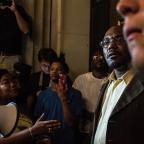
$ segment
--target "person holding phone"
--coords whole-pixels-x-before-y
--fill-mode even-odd
[[[22,52],[23,46],[22,47],[23,36],[30,34],[31,19],[25,11],[23,7],[16,4],[15,1],[16,0],[1,0],[0,3],[0,67],[3,68],[10,70],[8,71],[13,71],[13,67],[14,63],[19,62],[21,59]]]
[[[61,122],[62,123],[62,127],[61,129],[55,138],[55,140],[56,144],[73,144],[78,142],[78,138],[76,136],[76,132],[78,128],[78,125],[80,114],[81,116],[82,108],[81,93],[77,90],[73,88],[69,85],[67,83],[67,76],[64,71],[61,61],[57,60],[52,63],[50,69],[50,86],[38,96],[35,112],[36,116],[38,117],[42,114],[40,113],[45,113],[45,120],[55,119]]]

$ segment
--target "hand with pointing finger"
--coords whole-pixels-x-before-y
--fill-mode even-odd
[[[35,136],[46,134],[57,132],[55,131],[60,128],[60,122],[59,122],[56,120],[40,121],[43,119],[44,115],[43,113],[38,120],[36,122],[31,128],[32,135]]]

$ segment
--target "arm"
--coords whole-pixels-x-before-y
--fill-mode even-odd
[[[9,7],[8,7],[15,15],[19,29],[25,34],[27,34],[29,31],[29,26],[28,22],[24,20],[24,19],[21,15],[17,9],[16,5],[14,0],[12,0],[12,5]]]
[[[31,137],[30,133],[28,129],[24,130],[20,132],[13,134],[11,136],[4,138],[0,138],[0,144],[9,144],[18,143],[22,141],[27,139],[31,139]]]
[[[18,144],[22,141],[27,141],[33,139],[35,137],[36,137],[40,135],[52,133],[56,131],[60,126],[60,123],[58,121],[54,120],[44,121],[40,121],[40,120],[42,117],[42,115],[32,127],[21,131],[11,135],[11,136],[4,138],[0,138],[0,144],[11,144],[15,143]]]
[[[66,122],[70,127],[74,127],[75,125],[75,120],[74,116],[71,111],[70,109],[70,105],[67,95],[66,96],[67,87],[62,85],[61,83],[60,83],[56,85],[55,89],[58,94],[58,95],[60,98],[62,105],[64,114],[64,118]]]

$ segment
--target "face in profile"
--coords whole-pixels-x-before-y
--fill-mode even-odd
[[[51,65],[50,70],[50,79],[53,81],[58,81],[59,77],[59,74],[63,73],[63,68],[61,64],[62,63],[57,62],[53,62]]]
[[[112,69],[120,67],[126,63],[128,63],[130,61],[130,57],[129,54],[128,49],[124,40],[122,33],[122,28],[119,26],[114,26],[110,28],[106,33],[102,42],[101,41],[101,45],[103,49],[104,56],[109,67]]]
[[[21,88],[19,80],[17,78],[13,78],[12,76],[11,83],[11,95],[12,97],[16,97],[20,94],[20,90]]]
[[[132,63],[135,68],[141,71],[141,70],[144,71],[144,0],[119,0],[117,4],[117,10],[121,15],[124,19],[124,24],[123,33],[126,41],[128,45],[129,50],[132,57]]]

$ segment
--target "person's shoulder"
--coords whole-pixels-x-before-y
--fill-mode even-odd
[[[52,93],[51,87],[50,89],[49,87],[47,88],[40,93],[40,96],[46,95],[47,94]]]
[[[73,87],[69,87],[68,90],[68,91],[73,92],[79,92],[79,90],[77,90],[77,89]]]
[[[91,76],[91,72],[86,72],[88,73],[85,73],[78,75],[76,79],[80,79],[85,78]]]
[[[39,76],[41,72],[39,71],[40,72],[35,72],[31,74],[31,77],[35,77]]]
[[[88,78],[91,74],[92,73],[87,72],[89,73],[86,73],[78,75],[74,81],[74,83],[78,83]]]
[[[81,92],[77,89],[73,87],[70,87],[68,90],[68,95],[71,97],[81,97]]]
[[[51,87],[48,87],[40,93],[39,97],[44,98],[49,98],[53,99],[58,98],[58,96],[56,92],[51,89]]]

